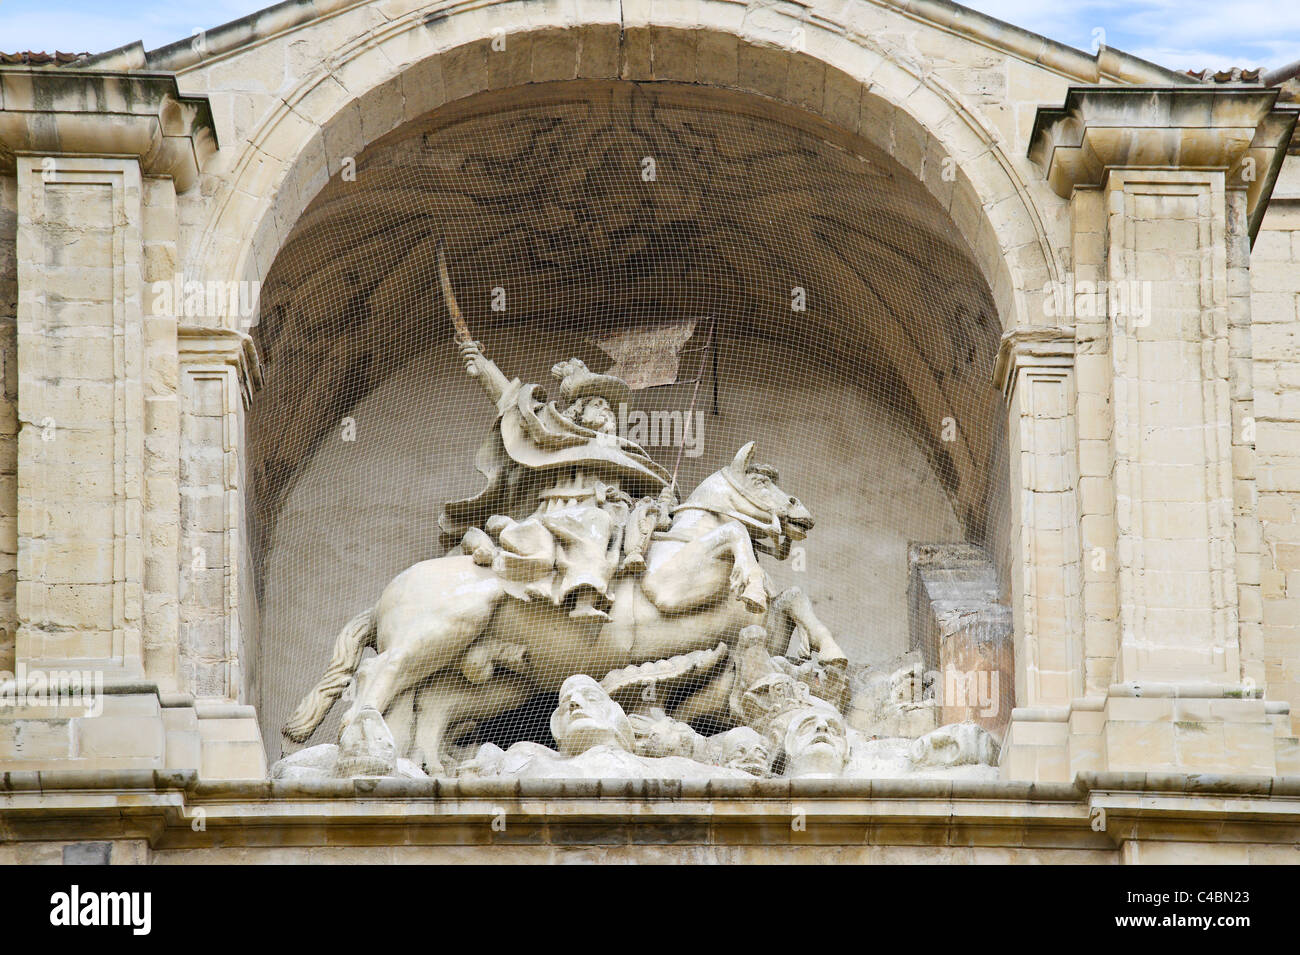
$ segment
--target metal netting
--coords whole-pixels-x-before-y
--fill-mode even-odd
[[[413,644],[392,683],[407,712],[389,717],[400,751],[413,750],[421,693],[475,700],[448,717],[436,768],[446,771],[483,741],[553,743],[548,723],[560,683],[574,671],[602,680],[610,671],[667,656],[674,672],[707,663],[682,657],[738,641],[740,625],[714,607],[618,618],[646,572],[624,567],[632,512],[675,471],[679,505],[752,440],[771,484],[803,504],[817,521],[805,540],[774,534],[775,556],[758,554],[775,595],[797,584],[855,668],[896,657],[909,648],[908,542],[974,541],[998,561],[1005,520],[1004,414],[990,379],[1000,326],[985,282],[947,214],[925,188],[876,147],[755,97],[669,84],[566,84],[521,97],[490,94],[408,125],[346,162],[304,212],[264,284],[255,337],[268,375],[247,421],[252,453],[248,518],[259,618],[244,623],[271,760],[280,755],[280,728],[327,667],[341,630],[378,604],[390,581],[415,563],[458,553],[465,587],[494,573],[514,576],[485,619],[436,636],[438,570],[412,587]],[[506,379],[533,386],[540,431],[508,421],[511,438],[492,440],[523,398],[484,392],[491,376],[467,376],[438,277],[438,244],[468,329]],[[484,490],[479,465],[505,464],[494,506],[514,510],[494,523],[471,506],[445,518],[446,506]],[[690,631],[703,612],[718,618],[700,634],[630,657],[623,645],[674,626]],[[706,701],[682,713],[702,735],[721,733],[736,719]],[[333,742],[358,687],[350,686],[307,743]],[[670,711],[698,689],[686,679],[653,701]],[[567,538],[546,510],[565,510],[590,539]],[[607,401],[612,427],[578,409],[591,396]],[[590,373],[561,381],[553,366],[576,356]],[[483,561],[461,554],[460,537],[474,526]],[[605,381],[610,370],[644,386],[622,393]],[[605,539],[609,566],[594,569],[593,542]],[[582,429],[610,436],[583,445]]]

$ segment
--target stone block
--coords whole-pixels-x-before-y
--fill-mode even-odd
[[[909,546],[909,593],[910,649],[921,651],[927,669],[938,672],[942,724],[973,720],[1000,738],[1014,704],[1014,668],[1012,660],[1012,625],[1010,608],[999,602],[1000,594],[996,571],[981,548],[967,544],[913,544]]]
[[[1108,720],[1101,734],[1105,749],[1105,769],[1114,772],[1178,772],[1178,756],[1175,746],[1174,723],[1170,720],[1144,721],[1128,721]]]

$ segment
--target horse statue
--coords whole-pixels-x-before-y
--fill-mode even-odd
[[[476,722],[514,709],[539,692],[556,692],[567,677],[583,672],[598,679],[619,669],[660,661],[709,659],[712,670],[667,701],[674,717],[691,720],[713,715],[726,723],[731,668],[712,665],[725,656],[727,644],[747,625],[766,624],[774,651],[839,665],[847,662],[826,627],[815,616],[806,596],[793,587],[769,600],[771,585],[757,561],[756,548],[784,560],[814,524],[806,506],[779,487],[774,469],[753,463],[754,445],[751,441],[725,466],[701,482],[684,502],[672,509],[669,530],[652,533],[641,573],[620,573],[614,580],[608,617],[577,617],[549,601],[511,597],[497,572],[463,552],[412,565],[389,583],[374,606],[358,614],[340,631],[327,670],[289,719],[282,732],[293,744],[306,742],[347,688],[355,683],[352,702],[340,725],[340,772],[353,775],[391,773],[391,761],[373,739],[377,716],[396,740],[396,748],[434,775],[447,773],[448,747]],[[373,647],[377,654],[363,662],[365,648]]]

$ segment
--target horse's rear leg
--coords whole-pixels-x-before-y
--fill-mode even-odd
[[[435,613],[398,615],[396,624],[380,618],[378,644],[386,648],[358,671],[355,701],[342,722],[341,736],[364,711],[373,710],[385,715],[399,696],[435,673],[456,662],[463,650],[475,640],[488,624],[501,598],[501,591],[481,589],[459,592]],[[361,740],[365,737],[354,734],[352,739]]]

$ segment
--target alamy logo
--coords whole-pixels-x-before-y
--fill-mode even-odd
[[[659,447],[683,448],[686,458],[696,458],[703,454],[702,437],[704,415],[702,411],[688,412],[677,410],[657,410],[648,412],[640,410],[630,410],[626,404],[620,403],[618,409],[618,432],[620,436],[644,448]]]
[[[178,272],[171,281],[154,281],[151,287],[153,295],[152,314],[174,316],[178,318],[220,318],[231,316],[239,318],[242,326],[246,328],[255,324],[261,285],[261,281],[186,281]]]
[[[97,717],[102,714],[104,701],[104,675],[102,671],[52,670],[28,669],[25,663],[19,661],[15,672],[0,669],[0,711],[12,707],[48,707],[81,710],[85,717]]]
[[[56,892],[51,897],[50,923],[54,926],[131,926],[134,935],[149,935],[151,928],[151,893],[146,891],[118,892],[81,892],[78,885],[73,884],[68,892]]]
[[[1096,281],[1078,279],[1071,273],[1066,273],[1063,281],[1049,281],[1043,288],[1043,310],[1045,316],[1068,320],[1106,317],[1128,328],[1140,328],[1150,326],[1153,315],[1153,282],[1136,280]]]

